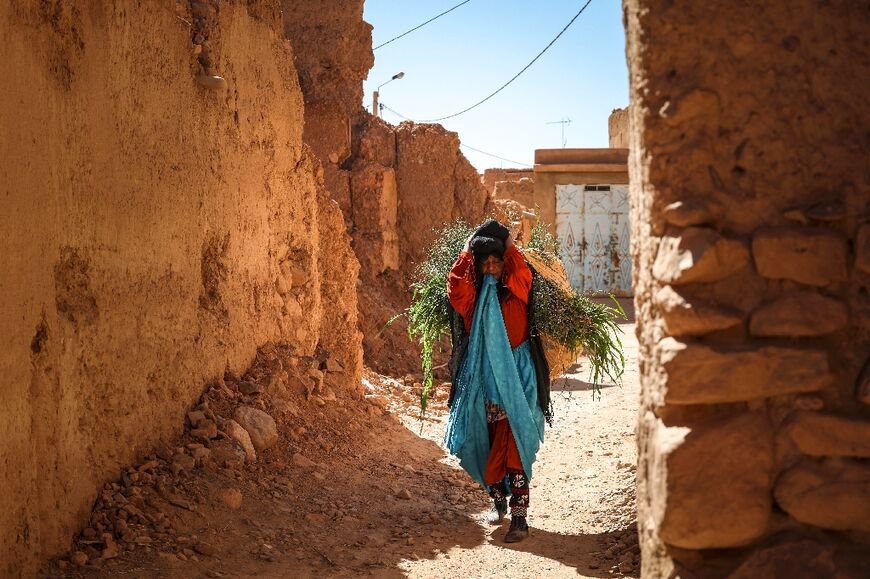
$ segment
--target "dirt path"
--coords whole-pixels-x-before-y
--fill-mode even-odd
[[[507,522],[500,528],[482,525],[475,531],[483,534],[483,540],[471,548],[452,548],[432,559],[403,562],[400,567],[411,577],[423,578],[453,576],[497,577],[507,575],[513,577],[591,577],[634,576],[639,561],[635,531],[635,494],[634,490],[636,455],[634,428],[638,402],[637,346],[633,323],[623,326],[628,366],[622,387],[609,386],[603,389],[601,399],[592,402],[587,367],[582,365],[556,384],[554,402],[556,417],[553,429],[547,429],[545,443],[540,452],[532,485],[529,521],[532,529],[530,538],[518,544],[504,544],[501,540],[508,526]],[[443,430],[430,427],[425,435],[437,440]],[[623,572],[613,569],[621,564]]]
[[[368,372],[366,397],[346,395],[330,402],[300,393],[242,395],[234,386],[211,392],[210,407],[217,415],[230,415],[239,404],[259,406],[277,419],[280,438],[278,446],[261,453],[255,464],[205,462],[190,473],[172,474],[171,460],[151,457],[148,470],[132,469],[105,492],[103,512],[126,519],[123,523],[95,512],[89,534],[78,539],[77,547],[89,560],[79,567],[69,556],[45,570],[47,576],[121,577],[350,577],[362,575],[381,577],[502,576],[507,568],[511,577],[589,577],[634,576],[637,563],[634,512],[635,421],[638,391],[634,326],[626,323],[624,340],[629,363],[622,387],[606,386],[600,400],[592,401],[584,365],[556,385],[554,428],[547,430],[533,482],[530,513],[531,537],[520,544],[506,545],[500,541],[506,529],[485,526],[488,498],[439,446],[445,418],[444,392],[439,392],[421,434],[411,376],[404,383]],[[304,366],[279,351],[265,357],[263,368]],[[122,539],[107,559],[103,538],[107,529]],[[267,385],[272,379],[266,370],[258,379]],[[171,452],[179,453],[186,437]]]

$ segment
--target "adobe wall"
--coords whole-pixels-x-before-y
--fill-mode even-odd
[[[426,250],[434,238],[434,229],[459,218],[475,224],[483,219],[489,197],[477,172],[460,151],[458,134],[446,130],[440,125],[405,122],[396,127],[367,113],[356,128],[351,171],[351,218],[354,249],[361,263],[360,324],[363,331],[366,362],[377,370],[394,374],[419,372],[418,348],[409,343],[402,318],[385,328],[386,322],[409,306],[411,284],[416,266],[424,259]]]
[[[627,107],[622,109],[614,109],[608,119],[609,148],[629,148],[629,109]]]
[[[497,183],[502,182],[516,182],[525,179],[534,179],[534,173],[533,169],[522,169],[510,168],[506,169],[500,168],[490,168],[483,171],[482,182],[491,196]]]
[[[221,379],[226,370],[240,374],[265,342],[291,342],[302,355],[323,346],[358,378],[359,345],[333,336],[356,336],[356,264],[335,203],[317,194],[316,162],[303,146],[303,105],[290,46],[274,28],[275,4],[266,1],[199,4],[196,15],[184,3],[176,14],[165,2],[89,3],[85,10],[72,3],[19,0],[0,3],[0,71],[5,81],[0,97],[0,179],[3,201],[0,228],[0,462],[0,576],[31,575],[42,560],[65,549],[75,530],[85,522],[101,484],[151,449],[181,433],[184,413],[209,381]],[[205,69],[224,78],[229,87],[221,89],[214,78],[196,82]]]
[[[866,7],[852,2],[800,2],[781,5],[624,0],[631,93],[630,171],[637,326],[641,357],[642,398],[639,422],[638,515],[644,577],[693,577],[866,576],[867,559],[852,559],[870,530],[870,411],[870,187],[867,158],[870,111],[866,105],[870,64],[866,35],[870,22]]]
[[[327,188],[346,216],[346,224],[350,227],[351,202],[350,195],[350,175],[352,132],[354,126],[365,112],[362,107],[363,83],[374,63],[371,38],[372,27],[363,20],[363,0],[336,2],[332,0],[280,0],[286,36],[294,47],[295,63],[304,97],[305,109],[304,139],[324,166],[324,178]]]
[[[491,196],[495,200],[512,200],[522,205],[531,211],[535,211],[535,187],[534,178],[527,177],[514,181],[502,181],[496,182]]]

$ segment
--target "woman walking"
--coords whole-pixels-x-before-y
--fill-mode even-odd
[[[469,339],[455,378],[445,442],[450,451],[460,459],[460,464],[473,478],[487,489],[494,502],[487,521],[498,525],[507,513],[510,494],[511,525],[503,541],[519,542],[528,536],[527,511],[529,504],[529,483],[537,451],[543,440],[545,419],[538,397],[538,380],[530,346],[528,305],[533,275],[505,227],[491,219],[480,227],[469,239],[453,266],[448,278],[448,295],[451,305],[462,318]]]

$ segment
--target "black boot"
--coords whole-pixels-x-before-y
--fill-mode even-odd
[[[511,525],[504,538],[504,543],[514,543],[522,541],[529,536],[529,528],[525,516],[512,516],[511,521]]]

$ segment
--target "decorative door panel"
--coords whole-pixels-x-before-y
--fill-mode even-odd
[[[628,207],[628,185],[557,185],[556,190],[556,230],[568,279],[572,286],[583,293],[600,294],[631,295],[631,264],[629,240]]]

